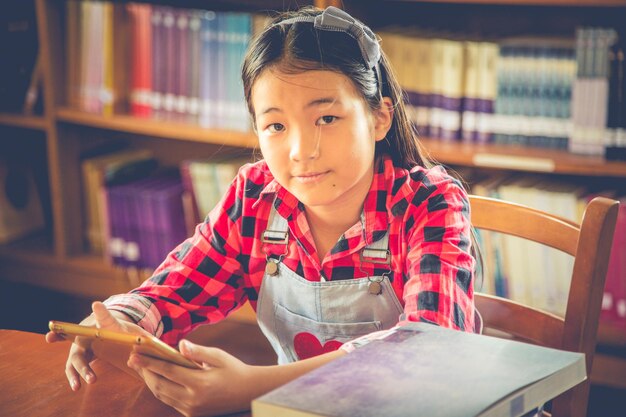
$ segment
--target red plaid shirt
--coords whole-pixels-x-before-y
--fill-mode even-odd
[[[170,253],[151,278],[129,294],[111,297],[106,303],[109,308],[125,312],[147,330],[159,336],[167,343],[174,344],[197,325],[219,321],[248,301],[255,307],[266,264],[266,255],[260,238],[267,225],[272,202],[279,213],[289,221],[289,250],[282,263],[309,281],[319,281],[322,274],[327,280],[353,279],[389,271],[386,265],[364,263],[359,267],[359,253],[367,244],[381,238],[388,229],[392,272],[388,275],[398,298],[404,306],[404,320],[432,322],[445,327],[473,331],[474,319],[473,286],[474,259],[470,254],[470,215],[467,195],[460,183],[439,166],[431,169],[416,167],[410,171],[394,166],[390,158],[385,156],[377,162],[372,185],[364,203],[362,220],[346,231],[323,260],[318,259],[302,203],[276,182],[264,161],[242,167],[230,188],[219,203],[196,229],[194,235],[182,243]],[[282,247],[273,253],[277,255],[284,251]]]

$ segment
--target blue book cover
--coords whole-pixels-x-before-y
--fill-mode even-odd
[[[217,78],[218,74],[217,69],[218,65],[217,58],[218,37],[217,18],[217,13],[212,11],[205,11],[201,16],[200,37],[201,35],[200,58],[199,85],[199,124],[204,127],[213,127],[216,121],[215,110],[216,91],[219,82]]]
[[[410,323],[377,340],[294,380],[252,401],[252,417],[303,417],[307,416],[348,417],[379,417],[437,416],[453,417],[520,416],[586,379],[584,354],[557,350],[519,342],[447,329],[424,323]]]
[[[215,110],[213,122],[213,127],[224,129],[228,128],[228,119],[229,115],[228,108],[228,74],[231,69],[229,58],[231,33],[229,33],[231,24],[228,24],[231,20],[229,12],[221,12],[217,14],[217,39],[215,64],[216,66],[216,76],[212,81],[216,87],[214,96],[215,104]]]
[[[233,102],[232,107],[232,120],[231,129],[235,130],[244,131],[250,130],[250,126],[247,107],[243,91],[243,85],[240,77],[243,60],[250,40],[252,27],[252,18],[250,13],[235,13],[235,38],[233,44],[233,54],[232,67],[229,73],[231,77],[232,98]]]

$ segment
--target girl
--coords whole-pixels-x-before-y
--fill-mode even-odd
[[[178,344],[183,355],[206,366],[201,370],[191,370],[133,353],[127,364],[139,373],[157,397],[186,415],[213,414],[246,409],[253,398],[364,344],[372,333],[392,327],[403,321],[421,321],[473,332],[474,315],[473,292],[474,259],[471,254],[468,198],[462,186],[440,167],[429,167],[407,118],[399,86],[372,30],[342,11],[331,6],[324,11],[308,8],[278,17],[251,45],[244,61],[242,73],[245,95],[264,160],[243,167],[221,202],[196,229],[195,234],[172,251],[150,279],[128,294],[111,297],[104,303],[93,303],[93,313],[83,323],[136,333],[146,331],[173,345]],[[217,349],[198,346],[181,339],[198,325],[218,322],[247,301],[256,309],[259,325],[277,353],[278,366],[252,367]],[[91,384],[96,377],[89,365],[94,353],[83,339],[73,343],[65,372],[74,391],[80,388],[80,377]],[[52,334],[47,335],[49,341],[59,340]]]

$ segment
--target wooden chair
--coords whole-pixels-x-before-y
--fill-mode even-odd
[[[598,196],[588,203],[581,225],[532,208],[500,200],[472,195],[470,199],[472,223],[475,228],[494,231],[527,239],[555,248],[575,257],[568,300],[564,318],[504,298],[483,294],[475,294],[476,306],[482,317],[484,332],[512,338],[548,347],[585,353],[586,359],[587,380],[552,401],[552,415],[556,417],[581,417],[586,415],[590,384],[589,380],[596,343],[598,323],[608,263],[619,202]]]

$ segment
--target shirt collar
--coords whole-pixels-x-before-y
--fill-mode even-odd
[[[387,155],[382,155],[375,163],[373,180],[369,191],[365,199],[363,212],[365,221],[366,243],[369,244],[378,239],[387,231],[389,223],[393,217],[402,217],[409,202],[407,198],[410,194],[409,173],[406,169],[395,167],[391,158]],[[278,213],[286,219],[295,218],[297,214],[303,210],[302,204],[289,192],[276,181],[265,164],[266,185],[261,192],[258,201],[253,204],[257,205],[261,200],[269,199],[273,200]]]

